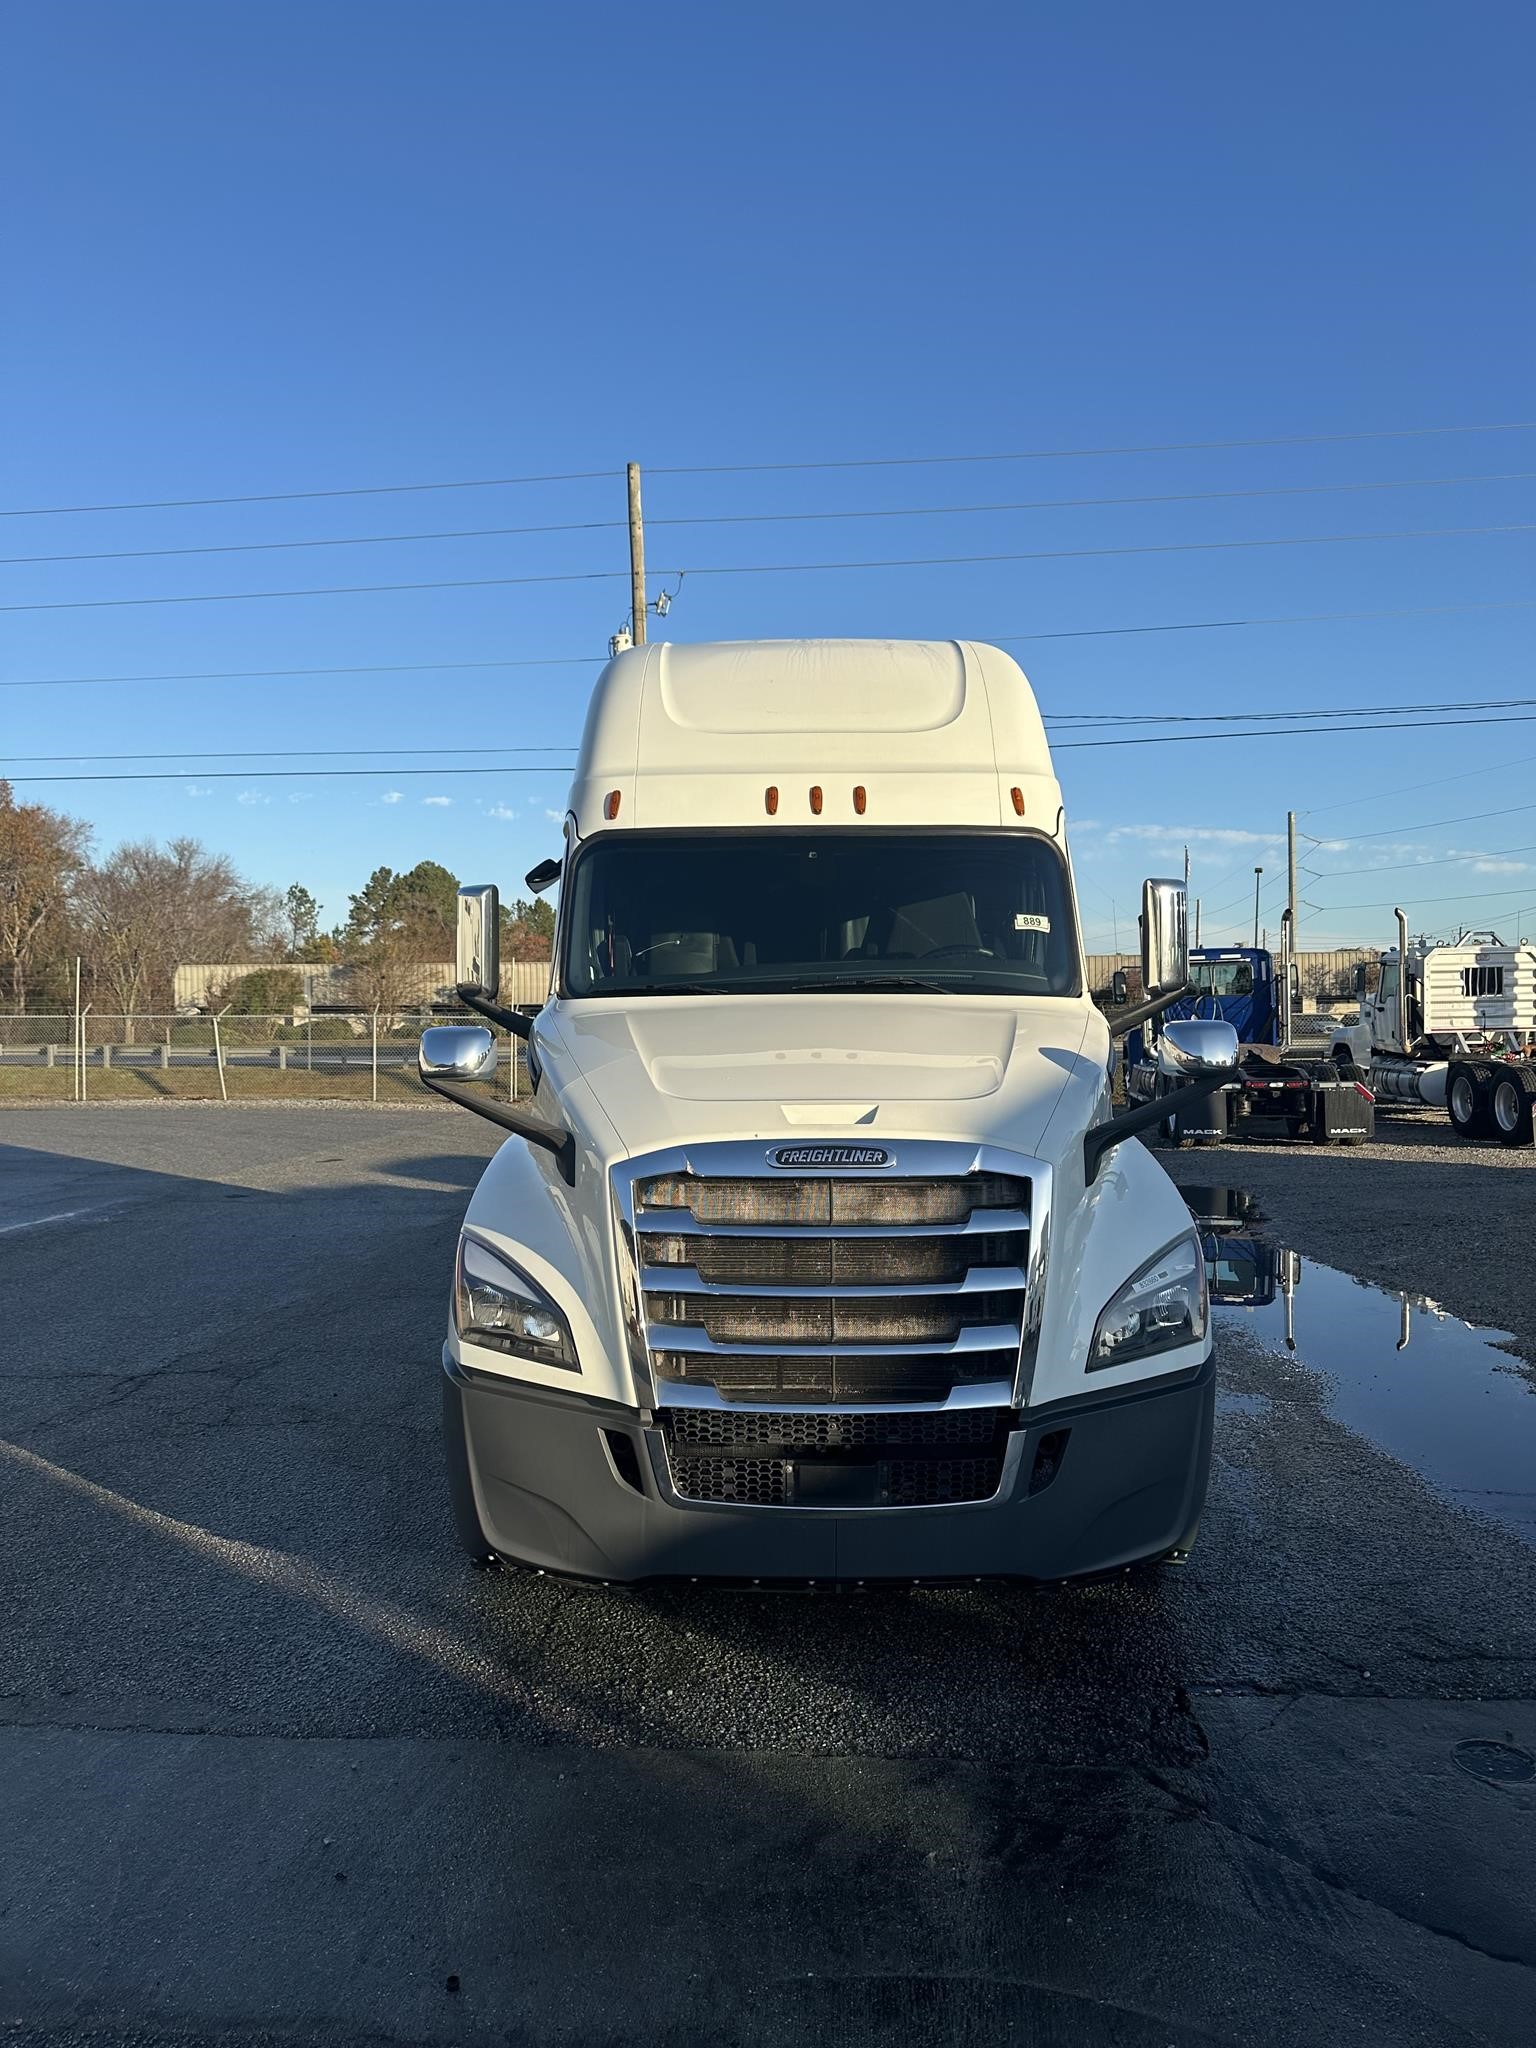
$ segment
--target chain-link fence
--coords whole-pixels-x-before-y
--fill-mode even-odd
[[[332,1099],[387,1104],[435,1102],[416,1074],[417,1049],[422,1029],[439,1022],[484,1022],[466,1009],[407,1016],[357,1012],[300,1017],[235,1015],[122,1016],[96,1012],[89,1004],[80,1013],[0,1015],[0,1104],[172,1100],[230,1102]],[[493,1089],[513,1101],[530,1093],[524,1042],[498,1030],[498,1069]]]

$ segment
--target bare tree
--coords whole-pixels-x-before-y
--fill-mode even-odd
[[[268,944],[279,914],[275,893],[246,884],[225,856],[210,854],[193,839],[179,839],[162,848],[148,841],[125,844],[83,877],[78,893],[79,916],[94,985],[128,1022],[124,1030],[131,1041],[133,1013],[171,1005],[175,968],[188,961],[250,958]]]
[[[32,969],[42,949],[61,946],[64,920],[71,890],[83,866],[89,830],[80,822],[39,805],[16,805],[10,783],[0,779],[0,975],[9,985],[9,997],[18,1011],[25,1011]]]

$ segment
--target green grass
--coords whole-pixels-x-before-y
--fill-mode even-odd
[[[86,1069],[86,1095],[88,1102],[220,1101],[218,1073],[211,1059],[205,1068],[187,1066]],[[372,1095],[371,1073],[366,1069],[341,1072],[237,1067],[225,1069],[229,1102],[343,1100],[369,1102]],[[0,1060],[0,1107],[73,1102],[76,1080],[71,1068],[9,1065]],[[380,1070],[377,1095],[380,1103],[431,1103],[434,1099],[412,1071]]]

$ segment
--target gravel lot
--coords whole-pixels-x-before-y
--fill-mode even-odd
[[[1378,1118],[1375,1142],[1359,1148],[1253,1143],[1159,1152],[1160,1161],[1179,1184],[1229,1184],[1253,1193],[1266,1220],[1260,1235],[1385,1287],[1430,1294],[1461,1317],[1512,1333],[1522,1357],[1536,1365],[1536,1149],[1508,1149],[1494,1142],[1470,1143],[1458,1139],[1442,1112]]]
[[[819,1597],[679,1587],[632,1594],[470,1570],[452,1544],[437,1445],[437,1357],[452,1241],[495,1133],[458,1113],[295,1109],[10,1111],[0,1124],[0,2026],[8,2048],[618,2048],[763,2047],[793,2041],[983,2048],[1008,2040],[1085,2048],[1529,2046],[1536,1981],[1536,1659],[1536,1544],[1510,1515],[1477,1512],[1527,1414],[1523,1383],[1467,1366],[1467,1416],[1444,1487],[1336,1404],[1306,1336],[1345,1296],[1388,1390],[1446,1392],[1437,1341],[1484,1349],[1458,1327],[1424,1328],[1397,1358],[1393,1304],[1309,1271],[1297,1354],[1275,1348],[1266,1311],[1223,1311],[1215,1474],[1198,1550],[1185,1572],[1041,1596],[1003,1587]],[[1252,1186],[1291,1244],[1532,1329],[1530,1276],[1513,1258],[1506,1288],[1480,1269],[1490,1241],[1513,1248],[1536,1185],[1517,1160],[1389,1135],[1379,1157],[1249,1148],[1173,1160],[1180,1177]],[[1395,1212],[1431,1200],[1479,1219],[1408,1243]]]

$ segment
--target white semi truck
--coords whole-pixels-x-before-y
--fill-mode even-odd
[[[1532,1144],[1536,1087],[1536,948],[1529,944],[1506,945],[1492,932],[1467,934],[1449,945],[1409,945],[1406,913],[1396,911],[1400,944],[1378,956],[1377,986],[1370,990],[1364,967],[1357,970],[1358,1022],[1339,1028],[1332,1056],[1356,1062],[1378,1100],[1443,1107],[1461,1137],[1493,1137],[1509,1146]]]
[[[1030,685],[1007,654],[970,643],[789,641],[632,649],[611,660],[595,685],[565,818],[563,858],[533,870],[532,887],[561,879],[552,994],[533,1022],[497,1004],[495,891],[461,892],[459,992],[474,1010],[526,1037],[532,1108],[490,1099],[494,1037],[474,1024],[424,1032],[420,1068],[427,1085],[515,1133],[489,1163],[463,1220],[442,1359],[446,1449],[458,1532],[470,1556],[610,1582],[686,1576],[803,1583],[1009,1576],[1052,1582],[1186,1556],[1201,1511],[1210,1454],[1214,1376],[1205,1265],[1189,1212],[1155,1158],[1133,1139],[1170,1106],[1114,1114],[1112,1033],[1087,993],[1061,794]],[[1183,886],[1155,881],[1143,893],[1144,1017],[1182,993],[1188,974]],[[1229,1025],[1185,1028],[1189,1097],[1226,1079],[1237,1045]]]

